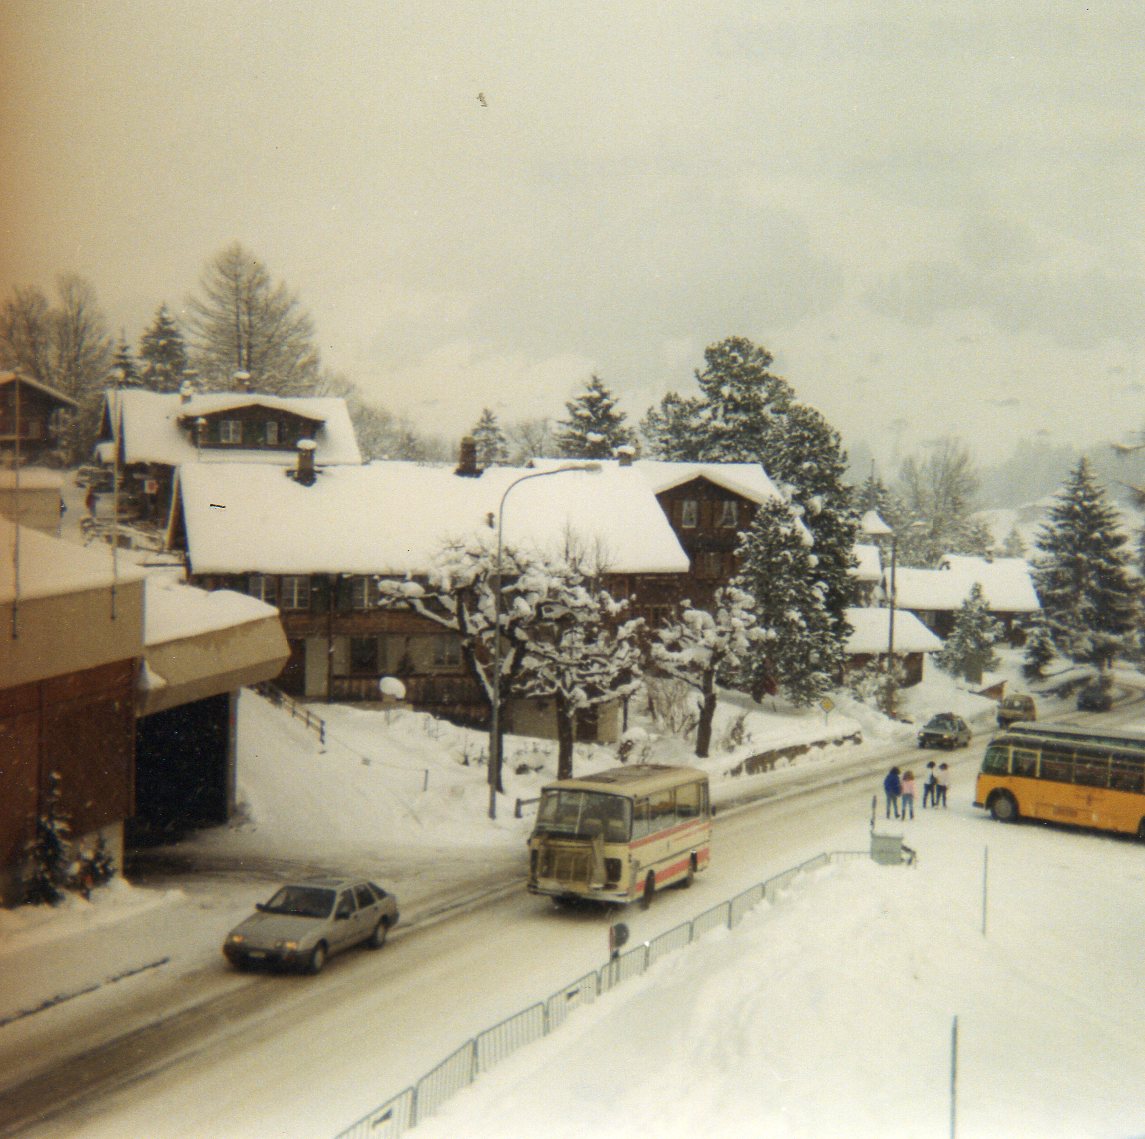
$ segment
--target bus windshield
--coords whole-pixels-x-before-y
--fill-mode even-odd
[[[599,792],[568,789],[550,789],[543,792],[533,833],[593,838],[599,835],[609,842],[628,842],[631,834],[631,802],[628,798]]]

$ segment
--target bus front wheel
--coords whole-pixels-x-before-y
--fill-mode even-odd
[[[655,877],[654,873],[650,872],[645,881],[644,891],[641,902],[642,908],[646,909],[650,907],[655,890]]]
[[[990,811],[993,818],[1001,822],[1013,822],[1018,816],[1018,811],[1016,803],[1010,795],[1002,793],[995,796],[990,802]]]

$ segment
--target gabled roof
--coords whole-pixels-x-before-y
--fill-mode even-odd
[[[375,574],[398,576],[424,573],[447,541],[495,541],[492,527],[503,502],[503,543],[561,553],[571,538],[609,573],[687,573],[690,563],[647,483],[637,471],[611,464],[596,472],[567,472],[558,476],[528,479],[537,470],[495,467],[474,478],[458,477],[453,466],[381,461],[364,466],[332,466],[321,470],[312,486],[301,485],[282,470],[253,463],[188,463],[178,471],[176,524],[181,517],[192,573]]]
[[[20,385],[40,392],[50,397],[61,404],[74,408],[79,406],[76,401],[59,391],[45,384],[39,382],[22,373],[12,371],[0,372],[0,387],[19,381]]]
[[[318,406],[324,401],[319,397],[281,397],[256,393],[199,393],[182,403],[179,418],[183,420],[192,420],[197,417],[221,414],[241,408],[260,407],[275,411],[284,411],[317,423],[325,422],[325,418]]]
[[[889,646],[889,608],[854,607],[846,609],[845,616],[852,629],[845,646],[845,652],[850,655],[865,654],[885,654]],[[943,648],[942,641],[912,613],[896,607],[894,630],[894,653],[934,652]]]
[[[758,504],[782,496],[759,463],[690,463],[640,459],[633,462],[632,466],[638,470],[657,494],[686,484],[700,478]]]
[[[190,431],[180,422],[188,417],[204,416],[241,407],[259,406],[289,412],[319,424],[314,436],[317,446],[315,457],[317,464],[361,464],[362,460],[345,400],[337,397],[281,397],[250,393],[201,393],[185,401],[179,393],[160,393],[133,389],[105,392],[104,425],[120,424],[125,464],[150,462],[173,466],[193,462],[212,463],[237,461],[285,466],[295,463],[295,452],[288,450],[195,447]]]
[[[975,583],[980,585],[989,609],[994,612],[1007,613],[1032,612],[1038,610],[1040,606],[1027,562],[1020,558],[996,558],[991,561],[984,558],[960,555],[945,555],[939,569],[898,568],[896,572],[897,607],[918,610],[942,611],[958,609],[968,597]]]

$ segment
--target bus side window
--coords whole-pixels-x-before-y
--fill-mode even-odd
[[[702,784],[694,783],[678,787],[676,793],[676,814],[678,819],[685,820],[697,818],[700,813]]]
[[[633,839],[645,837],[651,832],[649,817],[649,800],[641,799],[634,802],[632,835]]]
[[[987,750],[983,760],[982,771],[989,774],[1005,774],[1008,770],[1008,748],[1004,745],[992,745]]]
[[[1012,757],[1013,769],[1014,774],[1032,778],[1037,777],[1037,765],[1038,753],[1033,750],[1014,748]]]
[[[1131,760],[1116,757],[1112,759],[1110,785],[1113,789],[1141,794],[1143,790],[1143,776],[1145,772],[1140,761],[1135,763]]]
[[[1109,756],[1093,753],[1078,752],[1075,773],[1075,782],[1086,786],[1104,787],[1108,786],[1109,778]]]
[[[669,788],[655,793],[650,796],[650,809],[652,828],[658,830],[671,825],[674,821],[675,812],[674,795],[673,790]]]
[[[1054,752],[1047,749],[1043,750],[1041,768],[1041,778],[1053,781],[1066,783],[1073,782],[1073,755],[1070,753]]]

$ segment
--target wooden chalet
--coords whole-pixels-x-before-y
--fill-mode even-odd
[[[20,464],[41,464],[59,460],[60,438],[65,419],[78,409],[74,400],[50,387],[15,371],[0,372],[0,465],[11,466],[16,463],[18,454]]]

